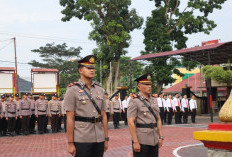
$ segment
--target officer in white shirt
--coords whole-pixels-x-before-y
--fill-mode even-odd
[[[181,116],[180,117],[181,104],[179,99],[179,95],[180,94],[176,93],[174,98],[173,101],[173,105],[174,109],[173,107],[175,114],[175,123],[177,124],[181,124],[181,118],[180,120]]]
[[[167,110],[168,114],[168,124],[169,126],[172,122],[173,110],[173,104],[172,95],[170,94],[169,93],[168,98],[166,101]]]
[[[159,109],[162,125],[164,122],[164,107],[165,101],[164,103],[165,99],[164,101],[162,93],[160,93],[158,98],[157,99]]]
[[[167,95],[163,95],[164,111],[164,123],[167,123],[167,112],[168,114],[167,110],[167,106],[166,102],[167,98]]]
[[[191,100],[189,102],[191,114],[191,117],[192,123],[195,123],[195,119],[197,107],[197,103],[194,95],[192,95]]]
[[[189,106],[189,102],[187,98],[187,96],[185,93],[183,100],[182,98],[181,103],[182,109],[181,109],[183,112],[183,123],[186,124],[188,123],[188,114]]]
[[[122,102],[122,108],[124,116],[124,124],[127,125],[128,125],[127,120],[127,110],[129,102],[128,100],[128,96],[125,96],[125,98]]]

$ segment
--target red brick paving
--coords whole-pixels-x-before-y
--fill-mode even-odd
[[[66,150],[66,143],[67,141],[65,133],[59,133],[57,134],[35,135],[26,136],[6,137],[0,137],[0,157],[70,157]],[[169,126],[163,126],[163,133],[165,137],[164,144],[160,151],[160,157],[173,157],[172,153],[174,149],[180,146],[196,144],[201,142],[193,140],[193,131],[203,130],[199,128],[192,128]],[[123,129],[109,130],[109,135],[110,139],[108,151],[103,155],[106,157],[128,157],[132,156],[131,141],[131,137],[127,128]],[[192,150],[191,153],[195,153]]]

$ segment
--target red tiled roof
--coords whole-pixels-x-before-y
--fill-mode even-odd
[[[230,41],[231,42],[227,42],[215,44],[204,46],[195,47],[178,50],[172,51],[163,52],[157,53],[153,53],[140,56],[136,57],[131,59],[131,61],[138,60],[142,60],[156,58],[168,56],[179,55],[184,56],[191,59],[199,62],[205,65],[208,64],[208,54],[210,54],[210,64],[217,64],[226,63],[228,62],[228,58],[232,58],[232,42]]]
[[[36,68],[32,68],[31,71],[34,72],[58,72],[58,70],[56,69],[48,69]]]
[[[15,71],[15,68],[13,67],[0,67],[0,71]]]
[[[189,87],[193,87],[191,89],[191,91],[195,92],[196,91],[206,90],[206,88],[199,88],[200,86],[200,73],[195,73],[197,74],[193,75],[190,77],[176,84],[169,88],[163,90],[163,92],[168,93],[180,92],[182,91],[182,87],[183,89],[187,83],[188,88]],[[205,82],[206,81],[202,81],[202,87],[206,87]]]

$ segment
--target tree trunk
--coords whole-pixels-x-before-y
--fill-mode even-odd
[[[109,95],[112,95],[110,88],[111,88],[112,76],[114,69],[114,67],[113,69],[111,64],[110,69],[110,71],[108,76],[107,79],[106,86],[106,90]]]
[[[120,69],[120,59],[118,59],[118,61],[116,63],[115,74],[114,87],[114,91],[116,91],[116,87],[120,86],[119,85],[120,77],[120,71],[119,73]]]
[[[163,83],[158,81],[157,84],[157,93],[159,94],[160,93],[162,89]]]

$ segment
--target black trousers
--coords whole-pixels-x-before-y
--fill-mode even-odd
[[[184,108],[183,119],[183,123],[186,124],[188,123],[188,108]]]
[[[22,129],[23,133],[28,133],[29,131],[30,121],[30,117],[28,116],[22,116]]]
[[[180,124],[180,107],[178,106],[176,106],[175,118],[175,122],[176,124]]]
[[[46,115],[38,115],[38,131],[41,133],[45,133],[46,131],[46,127],[47,123],[46,119],[47,119]]]
[[[113,119],[113,123],[116,128],[119,124],[120,112],[114,112]]]
[[[124,108],[125,111],[124,116],[124,124],[127,125],[128,124],[127,119],[127,108]]]
[[[64,128],[65,132],[67,132],[66,125],[66,121],[67,119],[66,114],[64,114],[63,119],[64,124]]]
[[[21,127],[22,123],[22,119],[21,119],[18,117],[16,121],[15,130],[16,134],[19,134],[21,132],[22,126]]]
[[[109,112],[106,112],[107,118],[107,122],[109,122],[110,114]]]
[[[168,122],[167,121],[167,115],[168,113],[166,109],[164,111],[164,123]]]
[[[195,123],[196,111],[196,109],[192,109],[191,116],[192,123]]]
[[[76,157],[103,157],[104,151],[104,142],[99,142],[101,143],[74,143],[76,150]]]
[[[3,132],[2,133],[3,129],[3,121],[1,117],[0,118],[0,136],[1,136]]]
[[[146,145],[140,144],[140,152],[135,152],[134,149],[133,150],[133,157],[158,157],[158,144],[155,146]],[[132,147],[133,148],[133,144]]]
[[[168,117],[168,125],[172,124],[172,122],[173,110],[170,106],[169,108]]]
[[[31,132],[35,130],[35,124],[36,118],[35,114],[32,114],[30,120],[30,130]]]
[[[162,124],[164,123],[164,107],[159,107],[161,120]]]
[[[53,114],[51,118],[51,125],[52,133],[56,133],[58,130],[58,119],[60,118],[58,114]]]
[[[8,122],[4,116],[2,119],[2,127],[3,135],[6,135],[8,126]]]
[[[58,120],[57,124],[58,130],[61,130],[62,117],[60,117],[62,116],[58,117]]]
[[[13,133],[15,128],[16,121],[15,117],[9,117],[8,120],[8,131],[9,133]]]

